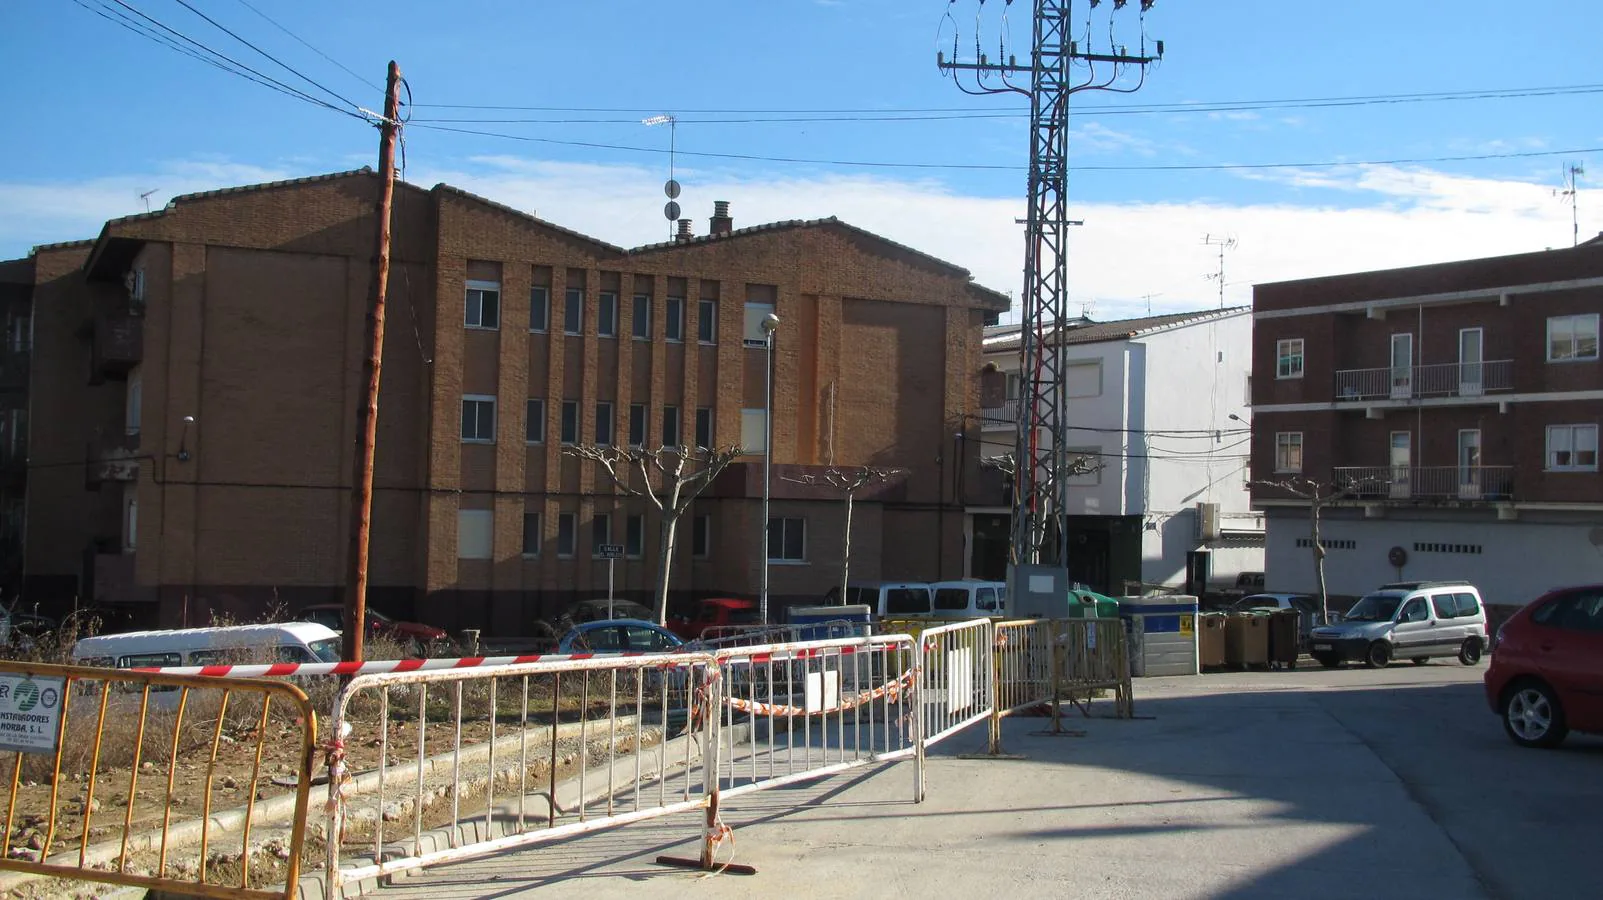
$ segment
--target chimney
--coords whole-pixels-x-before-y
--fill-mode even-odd
[[[688,242],[692,240],[694,236],[692,230],[692,219],[678,219],[677,222],[678,229],[675,238],[675,242]]]
[[[728,201],[715,201],[714,213],[709,222],[710,226],[709,233],[714,236],[729,234],[732,230],[733,222],[729,212],[730,205]]]

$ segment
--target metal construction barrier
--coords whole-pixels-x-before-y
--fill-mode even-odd
[[[1086,714],[1088,704],[1098,692],[1109,691],[1113,693],[1116,718],[1130,718],[1134,716],[1128,641],[1123,621],[1115,618],[1058,619],[1053,622],[1059,636],[1055,642],[1059,649],[1059,679],[1065,698]]]
[[[916,640],[919,647],[919,695],[921,748],[933,746],[951,735],[991,716],[995,708],[996,690],[994,657],[995,625],[988,618],[924,628]]]
[[[717,652],[723,713],[719,724],[718,787],[722,799],[826,776],[874,763],[920,758],[916,714],[917,656],[913,640],[905,634],[729,649]]]
[[[13,753],[0,852],[0,889],[15,896],[22,882],[37,876],[138,887],[186,895],[223,898],[294,897],[306,836],[305,825],[318,719],[304,692],[290,683],[260,679],[223,679],[77,666],[0,662],[0,751]],[[264,805],[294,806],[287,831],[266,841],[251,832]],[[262,804],[264,757],[291,785]],[[224,803],[243,803],[243,809],[223,811]]]
[[[845,620],[835,620],[826,622],[798,624],[708,626],[702,633],[702,637],[693,642],[694,650],[715,650],[727,648],[868,636],[874,631],[868,623]]]
[[[712,656],[702,652],[633,657],[577,658],[500,666],[357,675],[341,690],[334,704],[332,741],[326,746],[329,783],[325,892],[334,898],[351,882],[557,839],[665,815],[708,808],[718,745],[712,738],[720,680]],[[392,762],[392,750],[407,753],[406,762]],[[351,772],[367,768],[359,786]]]

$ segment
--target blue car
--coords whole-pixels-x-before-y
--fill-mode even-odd
[[[684,641],[667,629],[654,623],[636,619],[613,619],[585,623],[577,626],[562,638],[556,652],[563,654],[591,652],[671,652],[683,647]]]

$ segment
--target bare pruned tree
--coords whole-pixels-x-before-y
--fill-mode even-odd
[[[839,603],[846,604],[851,546],[851,529],[855,494],[867,486],[879,484],[907,473],[906,469],[863,466],[859,467],[831,467],[821,473],[811,473],[797,477],[782,476],[783,480],[798,484],[817,485],[826,485],[843,494],[845,506],[841,584]]]
[[[1322,510],[1328,504],[1354,495],[1363,486],[1381,483],[1372,479],[1358,480],[1347,479],[1339,483],[1323,483],[1301,476],[1294,476],[1282,479],[1249,481],[1249,486],[1280,490],[1308,501],[1310,512],[1311,544],[1320,603],[1320,623],[1329,623],[1328,596],[1324,565],[1326,550],[1321,540],[1320,523]]]
[[[669,583],[678,521],[691,504],[730,463],[745,452],[740,448],[660,447],[654,449],[579,444],[563,447],[564,454],[596,463],[606,472],[616,487],[625,495],[645,497],[658,509],[660,520],[659,565],[654,610],[658,624],[665,624]]]
[[[1038,479],[1035,488],[1036,502],[1049,508],[1055,496],[1059,478],[1068,478],[1092,474],[1103,468],[1101,459],[1086,455],[1081,455],[1068,460],[1062,471],[1045,473],[1044,477]],[[995,469],[1016,483],[1017,463],[1013,452],[997,456],[981,458],[980,465]],[[1019,548],[1009,546],[1010,562],[1016,564],[1020,561]],[[1054,514],[1061,515],[1064,511],[1058,510]]]

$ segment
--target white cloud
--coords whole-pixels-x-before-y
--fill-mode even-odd
[[[1226,255],[1227,303],[1249,303],[1252,283],[1530,251],[1569,245],[1569,211],[1545,184],[1458,176],[1428,170],[1373,166],[1357,169],[1247,173],[1280,199],[1270,202],[1237,203],[1213,201],[1075,204],[1075,215],[1087,224],[1071,230],[1070,295],[1075,304],[1095,300],[1098,317],[1141,314],[1151,293],[1153,311],[1215,306],[1217,285],[1204,277],[1217,269],[1217,249],[1203,245],[1204,234],[1232,234],[1240,243]],[[1017,294],[1022,283],[1023,199],[964,196],[935,180],[900,179],[869,175],[827,175],[785,178],[746,178],[711,170],[681,170],[683,214],[704,234],[714,200],[729,200],[737,227],[779,220],[834,216],[968,268],[988,287]],[[663,215],[662,171],[656,167],[555,163],[509,156],[468,159],[451,168],[427,168],[414,160],[408,177],[426,187],[442,180],[615,244],[631,246],[665,240],[671,228]],[[34,243],[96,235],[103,219],[141,210],[138,193],[159,186],[153,208],[172,194],[308,174],[217,162],[175,164],[153,174],[117,176],[76,183],[24,184],[0,182],[0,255],[24,253]],[[1603,208],[1603,190],[1587,190],[1581,198],[1581,211]]]

